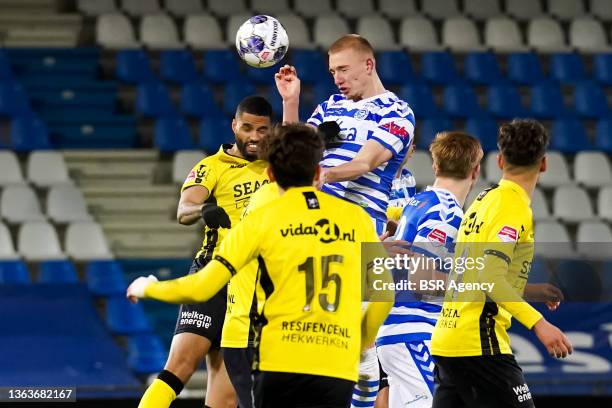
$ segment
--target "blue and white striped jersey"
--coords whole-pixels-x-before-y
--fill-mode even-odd
[[[411,243],[411,250],[437,260],[442,264],[450,265],[447,261],[453,257],[455,240],[463,217],[463,211],[454,194],[445,189],[430,187],[416,194],[404,208],[394,239],[407,241]],[[415,335],[423,335],[416,340],[424,340],[429,339],[441,309],[442,299],[429,299],[425,302],[416,300],[409,291],[401,291],[396,294],[396,301],[389,315],[378,333],[377,344],[389,344],[398,341],[407,341]]]
[[[392,182],[392,189],[389,198],[389,206],[398,207],[403,208],[416,193],[416,182],[414,176],[407,168],[403,168],[400,173],[400,176],[395,178]]]
[[[327,101],[319,104],[307,123],[317,126],[326,121],[336,121],[341,129],[338,139],[325,150],[321,163],[322,167],[333,167],[351,161],[368,140],[375,140],[392,152],[392,158],[372,171],[354,180],[349,181],[324,184],[322,191],[361,205],[377,223],[386,223],[386,213],[392,181],[408,150],[414,136],[415,120],[414,115],[408,104],[397,97],[394,93],[387,91],[380,95],[358,101],[353,101],[340,94],[331,95]]]

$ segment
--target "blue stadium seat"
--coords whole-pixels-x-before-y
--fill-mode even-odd
[[[500,83],[489,87],[487,91],[488,111],[497,118],[507,119],[524,117],[528,117],[528,112],[521,103],[521,98],[517,89],[517,88],[510,83]]]
[[[537,257],[532,261],[528,279],[528,283],[532,284],[543,283],[547,283],[551,281],[551,275],[545,260],[541,258]]]
[[[325,82],[318,84],[313,87],[313,101],[314,107],[322,102],[327,101],[332,94],[338,94],[340,93],[337,87],[332,83],[334,82],[326,81]]]
[[[223,108],[224,112],[228,115],[234,115],[237,107],[241,100],[248,96],[253,95],[257,93],[255,86],[249,82],[241,81],[237,81],[226,85],[225,90],[223,102]]]
[[[593,63],[593,78],[603,85],[608,86],[612,86],[612,53],[607,53],[605,54],[598,54],[594,56]]]
[[[27,115],[14,118],[11,124],[11,143],[14,150],[19,151],[41,150],[50,149],[51,146],[47,129],[44,123],[38,117],[31,115]]]
[[[533,116],[538,119],[555,119],[564,115],[567,113],[563,100],[563,97],[559,85],[551,81],[540,83],[531,87],[531,104],[530,109]]]
[[[598,273],[593,264],[594,263],[578,260],[568,260],[559,262],[554,269],[552,283],[561,289],[566,302],[578,302],[599,301],[601,296],[602,283]]]
[[[595,137],[595,147],[599,150],[604,151],[608,153],[612,153],[612,118],[607,118],[601,120],[597,122],[596,126]]]
[[[444,106],[446,113],[455,118],[465,118],[477,116],[482,114],[482,108],[479,106],[476,94],[473,88],[467,83],[458,82],[447,86],[444,91]]]
[[[187,124],[183,118],[175,116],[158,118],[155,123],[154,140],[154,144],[161,152],[173,152],[179,150],[189,150],[194,148],[194,144]]]
[[[612,261],[608,261],[603,264],[601,275],[602,289],[602,301],[606,301],[608,302],[612,301]]]
[[[31,107],[26,93],[22,86],[15,82],[8,82],[4,83],[0,83],[0,116],[8,116],[12,117],[31,113]]]
[[[550,56],[550,72],[551,78],[564,83],[573,83],[584,80],[586,77],[585,69],[582,61],[579,55],[575,53],[557,53]]]
[[[600,86],[595,81],[585,81],[576,85],[574,95],[575,110],[582,118],[593,119],[603,118],[610,115],[610,111],[606,95]]]
[[[38,281],[41,283],[78,283],[78,277],[74,264],[68,260],[53,260],[51,261],[45,261],[40,263],[39,268],[39,277]]]
[[[19,260],[2,260],[0,263],[0,284],[26,284],[31,283],[31,280],[27,265],[23,261]]]
[[[480,140],[484,153],[497,150],[497,142],[498,126],[496,121],[492,118],[487,116],[476,118],[469,118],[466,122],[465,129],[467,133],[472,135]]]
[[[174,108],[167,88],[162,83],[156,82],[151,82],[140,84],[137,89],[136,104],[136,111],[140,114],[146,117],[156,117],[169,115],[174,113]]]
[[[560,151],[567,154],[574,154],[583,150],[589,150],[591,146],[586,133],[585,129],[580,120],[573,117],[567,117],[555,121],[552,128],[552,136],[550,145],[550,149]]]
[[[133,148],[137,147],[137,136],[135,124],[127,124],[101,123],[95,124],[87,123],[85,124],[70,124],[54,125],[49,127],[50,132],[53,134],[54,140],[58,147],[65,148],[99,148],[103,149],[116,148]]]
[[[411,60],[406,52],[402,51],[387,51],[381,52],[377,55],[377,71],[380,78],[384,84],[389,85],[406,85],[406,84],[418,82],[420,79],[416,73],[414,72]]]
[[[99,296],[124,295],[127,287],[122,267],[117,261],[111,260],[102,260],[98,261],[93,261],[88,263],[85,275],[87,286],[92,293]]]
[[[427,150],[434,139],[437,133],[447,130],[452,130],[453,126],[452,122],[447,116],[441,116],[420,120],[417,121],[419,131],[415,139],[417,148]]]
[[[4,54],[5,53],[1,53],[0,56],[0,81],[5,82],[9,82],[14,80],[14,76],[11,68],[10,63]]]
[[[145,51],[140,49],[132,49],[128,50],[121,50],[117,53],[116,60],[116,74],[119,80],[129,83],[135,84],[148,82],[156,79],[150,65],[149,57]]]
[[[464,61],[464,75],[467,80],[476,85],[491,85],[500,82],[502,79],[502,74],[495,55],[491,52],[471,52],[466,57]]]
[[[113,296],[107,298],[106,307],[106,319],[108,326],[113,333],[120,335],[130,335],[142,333],[148,333],[152,331],[147,317],[141,304],[131,304],[126,297],[124,293]]]
[[[215,102],[213,93],[205,84],[198,82],[183,85],[181,92],[181,111],[188,116],[197,117],[222,117],[224,114]]]
[[[160,74],[162,79],[168,81],[175,83],[184,84],[196,81],[197,73],[194,59],[190,51],[184,50],[166,50],[161,52],[160,57]]]
[[[160,372],[163,368],[166,362],[167,352],[159,337],[154,334],[140,334],[128,337],[128,364],[133,371],[138,374],[150,374]]]
[[[228,143],[234,143],[235,139],[231,126],[231,121],[227,119],[220,120],[218,119],[203,119],[200,124],[198,143],[198,146],[210,154],[216,153],[219,149],[221,144]]]
[[[292,50],[290,51],[292,63],[295,67],[302,83],[309,85],[314,85],[325,80],[329,80],[330,74],[329,75],[327,64],[321,52],[316,50]]]
[[[274,85],[275,81],[274,76],[278,71],[278,67],[274,66],[265,68],[256,68],[247,66],[245,69],[246,71],[246,76],[249,80],[255,84],[264,85]]]
[[[509,79],[513,82],[520,85],[532,85],[542,81],[544,78],[544,74],[539,57],[534,53],[513,53],[508,56],[507,63],[507,74]]]
[[[408,103],[413,110],[417,119],[422,118],[432,118],[439,117],[441,113],[434,100],[433,94],[429,86],[423,83],[414,83],[416,84],[406,85],[401,88],[399,96]]]
[[[229,82],[237,80],[241,77],[239,64],[235,52],[231,50],[209,50],[204,52],[204,75],[206,79],[216,84]]]
[[[421,57],[421,76],[428,82],[439,85],[446,85],[458,81],[459,75],[457,71],[452,57],[450,53],[441,51],[423,53]]]

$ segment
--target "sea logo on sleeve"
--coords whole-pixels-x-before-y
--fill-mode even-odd
[[[437,246],[446,244],[447,233],[437,228],[431,231],[427,236],[430,242]]]
[[[518,238],[518,232],[516,228],[506,225],[504,225],[497,234],[498,238],[503,242],[509,243],[512,242],[516,242]]]
[[[378,127],[381,129],[385,130],[395,136],[397,136],[403,139],[404,139],[410,136],[407,130],[402,126],[398,125],[394,122],[388,122]]]

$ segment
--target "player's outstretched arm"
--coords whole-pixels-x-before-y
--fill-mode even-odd
[[[299,122],[299,101],[301,86],[295,67],[287,65],[284,65],[275,76],[275,81],[277,89],[283,101],[283,123],[290,123]]]
[[[208,265],[197,273],[176,279],[159,282],[155,279],[141,277],[136,279],[127,289],[127,297],[132,303],[136,303],[140,298],[152,299],[175,304],[204,302],[214,296],[230,279],[232,275],[222,262],[213,259]]]

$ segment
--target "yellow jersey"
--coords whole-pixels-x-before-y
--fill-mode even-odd
[[[227,308],[223,327],[221,341],[221,346],[229,348],[246,348],[249,344],[249,340],[253,341],[254,332],[252,323],[260,312],[258,306],[262,306],[266,296],[261,287],[257,285],[259,266],[257,260],[252,260],[237,274],[232,278],[228,284]],[[244,215],[245,217],[251,212],[281,197],[277,183],[273,182],[263,185],[252,197]]]
[[[523,188],[511,181],[502,179],[498,185],[482,191],[466,212],[458,232],[453,269],[449,277],[443,306],[432,336],[431,349],[433,355],[450,357],[491,355],[512,353],[507,332],[513,316],[529,329],[543,316],[522,299],[534,252],[534,234],[532,213],[529,196]]]
[[[366,283],[362,273],[361,246],[363,242],[373,242],[377,254],[386,255],[368,214],[359,206],[316,190],[312,187],[296,187],[288,190],[279,198],[253,211],[232,229],[211,261],[198,273],[174,280],[150,283],[144,290],[145,297],[176,303],[196,303],[212,297],[231,277],[244,272],[244,266],[257,259],[260,269],[260,282],[265,294],[265,301],[256,325],[254,368],[263,371],[287,372],[334,377],[354,381],[358,379],[359,355],[364,344],[373,341],[378,328],[386,317],[392,305],[393,298],[371,303],[364,316],[361,311],[362,293]],[[393,279],[387,273],[387,282]]]
[[[208,190],[209,196],[206,203],[215,203],[226,211],[231,221],[232,226],[236,225],[247,206],[251,195],[264,184],[269,182],[266,170],[268,165],[266,161],[257,160],[251,162],[243,158],[228,154],[226,150],[231,148],[231,145],[227,144],[221,146],[218,152],[201,160],[193,168],[182,185],[181,192],[193,186],[203,186]],[[195,257],[203,256],[210,259],[229,230],[224,228],[213,229],[204,226],[204,237],[201,248]]]

